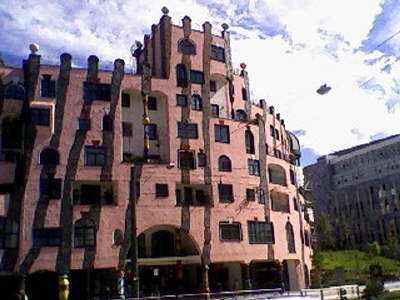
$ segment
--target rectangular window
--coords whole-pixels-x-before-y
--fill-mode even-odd
[[[245,101],[249,100],[248,99],[247,90],[246,88],[242,88],[242,99]]]
[[[270,135],[273,137],[275,137],[275,129],[271,124],[270,126]]]
[[[225,62],[225,53],[224,48],[213,45],[211,45],[211,59],[213,59],[221,62]]]
[[[85,131],[89,131],[91,128],[91,120],[89,119],[83,118],[79,118],[78,121],[78,130]]]
[[[230,143],[230,137],[229,130],[229,126],[225,125],[214,125],[215,133],[215,141],[218,142],[226,143]]]
[[[3,216],[0,216],[0,249],[16,249],[18,245],[19,226],[16,222]]]
[[[203,84],[204,84],[204,76],[203,72],[195,70],[191,70],[190,73],[190,79],[192,83]]]
[[[241,224],[238,222],[230,223],[224,222],[220,222],[219,225],[219,230],[220,240],[223,241],[241,241],[242,239],[242,235]]]
[[[194,169],[196,168],[195,161],[194,151],[189,151],[179,150],[178,153],[178,163],[179,163],[178,167],[182,169]]]
[[[72,197],[73,201],[73,204],[78,205],[93,205],[104,204],[109,205],[114,203],[114,189],[112,183],[105,183],[96,182],[92,183],[85,183],[78,185],[76,182],[74,185]]]
[[[157,99],[158,98],[149,96],[148,99],[148,109],[151,110],[157,110]]]
[[[121,103],[122,107],[125,107],[129,108],[130,106],[130,94],[126,93],[122,93],[122,98]]]
[[[215,80],[210,80],[210,92],[215,92],[217,91],[217,87],[216,82]]]
[[[178,122],[177,126],[178,128],[178,137],[181,138],[198,138],[197,124],[192,123]]]
[[[201,167],[205,167],[207,163],[206,155],[201,149],[200,152],[198,154],[198,166]]]
[[[83,96],[84,100],[91,100],[110,101],[111,99],[111,86],[110,84],[100,83],[84,82],[83,87]]]
[[[278,130],[276,128],[275,131],[275,137],[278,141],[280,139],[280,135]]]
[[[289,198],[290,197],[286,194],[278,192],[271,192],[271,198],[272,210],[275,211],[279,211],[283,212],[290,213]]]
[[[169,193],[168,192],[168,184],[157,184],[155,185],[156,193],[156,197],[168,197]]]
[[[250,175],[254,175],[259,176],[260,174],[260,167],[259,162],[258,160],[248,159],[248,171]]]
[[[50,126],[50,108],[31,108],[31,120],[33,125],[40,126]]]
[[[20,149],[22,146],[23,124],[21,119],[17,118],[7,118],[7,117],[2,119],[1,132],[1,145],[3,149]]]
[[[246,200],[249,201],[255,201],[255,190],[253,189],[246,189]]]
[[[132,137],[133,135],[132,128],[132,124],[128,122],[122,122],[122,135],[125,137]]]
[[[211,104],[211,112],[212,116],[217,117],[219,117],[219,105],[215,104]]]
[[[265,191],[262,189],[258,189],[257,192],[258,199],[258,203],[263,204],[265,204]]]
[[[46,197],[49,199],[60,199],[61,197],[61,193],[62,179],[49,178],[45,179],[41,178],[43,179],[40,179],[40,193],[42,197]]]
[[[222,203],[230,203],[234,202],[233,192],[233,188],[232,184],[218,184],[219,197],[219,201]]]
[[[311,236],[309,231],[305,230],[304,232],[304,236],[305,244],[308,248],[309,247],[311,246]]]
[[[252,244],[274,244],[274,233],[273,224],[268,222],[252,221],[248,221],[248,227],[249,243]]]
[[[51,80],[51,75],[45,74],[44,73],[43,78],[41,81],[41,95],[42,97],[55,98],[56,82],[55,80]]]
[[[293,205],[295,210],[298,211],[299,211],[299,204],[297,199],[295,198],[293,198]]]
[[[148,135],[150,140],[156,140],[158,139],[157,128],[157,124],[150,124],[146,126],[148,131]]]
[[[36,247],[51,247],[60,246],[61,244],[61,228],[59,227],[54,227],[52,228],[48,228],[34,229],[33,232],[33,246]]]
[[[103,147],[85,146],[85,165],[90,166],[102,166],[105,164],[106,154],[106,149]]]
[[[186,107],[188,104],[188,99],[186,95],[180,94],[176,94],[176,104],[177,106]]]

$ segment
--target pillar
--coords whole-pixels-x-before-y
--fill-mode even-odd
[[[62,275],[59,275],[59,300],[68,300],[69,294],[69,284],[68,275],[64,274],[60,274]]]

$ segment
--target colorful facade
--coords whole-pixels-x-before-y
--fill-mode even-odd
[[[35,46],[22,68],[0,67],[1,90],[0,107],[0,170],[1,270],[6,277],[14,272],[25,277],[26,290],[31,299],[47,299],[37,286],[56,286],[47,290],[48,298],[58,291],[58,275],[65,289],[67,274],[70,288],[69,299],[76,299],[84,294],[88,298],[129,295],[139,286],[140,295],[282,287],[296,291],[309,283],[310,258],[309,225],[304,219],[302,208],[304,201],[297,188],[295,175],[300,153],[297,138],[285,129],[284,119],[261,99],[257,105],[250,98],[248,74],[243,63],[239,72],[232,67],[228,26],[224,25],[221,35],[211,34],[211,23],[204,23],[202,31],[192,29],[190,17],[184,17],[182,26],[173,25],[166,9],[161,19],[144,38],[143,48],[139,43],[135,53],[137,68],[135,74],[125,73],[124,61],[116,59],[113,71],[98,70],[98,57],[90,56],[86,69],[73,68],[71,54],[61,54],[59,66],[41,64]]]

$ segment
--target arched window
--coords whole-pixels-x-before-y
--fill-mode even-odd
[[[251,131],[250,130],[246,130],[245,133],[245,137],[246,153],[250,154],[254,154],[255,153],[254,138],[254,137]]]
[[[196,94],[194,94],[193,96],[192,94],[191,102],[191,106],[192,110],[202,111],[200,110],[202,110],[202,99],[200,95]]]
[[[45,149],[41,151],[39,161],[41,165],[58,165],[60,161],[59,151],[58,153],[58,151],[51,148],[45,148]]]
[[[185,65],[181,64],[178,64],[176,67],[176,74],[177,86],[182,87],[187,87],[188,83],[188,78],[187,71]]]
[[[289,253],[296,253],[295,246],[295,241],[293,227],[288,221],[285,228],[286,229],[286,233],[288,249]]]
[[[276,184],[285,185],[286,187],[287,183],[286,178],[286,174],[285,170],[281,166],[273,164],[270,164],[268,168],[269,177],[269,181],[272,183]]]
[[[219,157],[218,164],[219,171],[230,172],[232,171],[232,166],[231,161],[228,157],[223,155]]]
[[[168,231],[164,230],[160,230],[152,234],[152,257],[161,257],[174,256],[175,252],[175,243],[174,234]]]
[[[8,83],[10,84],[6,85],[4,93],[5,98],[7,98],[19,100],[24,100],[25,96],[25,90],[22,84],[18,83]]]
[[[187,39],[181,39],[178,43],[178,51],[184,54],[196,54],[196,49],[194,44],[191,40]]]
[[[0,249],[13,249],[17,248],[18,238],[18,226],[16,222],[6,218],[7,217],[1,216],[0,217]]]
[[[78,220],[77,220],[74,225],[74,247],[77,248],[94,247],[95,245],[96,237],[96,231],[94,221],[90,219],[86,218],[82,218]]]
[[[237,111],[236,109],[235,116],[235,120],[242,121],[246,121],[247,119],[247,115],[245,111],[240,109],[238,109]]]

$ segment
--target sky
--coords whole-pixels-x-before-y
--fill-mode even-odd
[[[144,34],[149,33],[151,25],[159,21],[162,6],[168,7],[174,24],[179,24],[186,14],[191,17],[193,27],[199,29],[206,20],[213,25],[213,33],[220,34],[221,24],[226,23],[230,26],[233,61],[235,67],[242,62],[246,63],[250,78],[251,98],[255,101],[265,99],[268,105],[273,105],[285,120],[286,128],[298,135],[302,148],[302,166],[314,163],[319,156],[398,133],[400,128],[400,36],[400,28],[400,1],[394,0],[184,0],[68,0],[15,0],[0,2],[0,53],[8,65],[19,65],[29,53],[29,43],[39,44],[43,62],[58,64],[60,54],[67,52],[72,54],[74,66],[85,66],[87,57],[93,53],[99,57],[104,68],[109,68],[116,58],[123,58],[128,65],[132,63],[129,49],[135,40],[142,40]],[[321,96],[315,91],[324,83],[333,88],[326,94]]]

